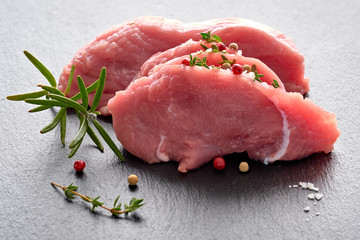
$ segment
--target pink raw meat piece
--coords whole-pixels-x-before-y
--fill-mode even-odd
[[[157,66],[149,77],[142,77],[131,83],[126,90],[117,92],[115,97],[110,100],[108,106],[113,118],[113,125],[118,139],[129,152],[149,163],[166,162],[170,160],[179,162],[178,170],[182,172],[197,168],[215,157],[232,153],[247,151],[250,158],[269,163],[279,160],[291,160],[300,159],[317,152],[329,152],[333,149],[333,145],[340,133],[338,129],[335,115],[324,110],[298,93],[290,93],[264,83],[257,82],[243,75],[234,75],[230,71],[217,69],[208,69],[196,66],[191,67],[183,65],[162,64]]]
[[[66,87],[72,63],[75,65],[75,76],[81,75],[87,87],[98,78],[101,68],[105,66],[108,73],[103,95],[98,108],[103,115],[110,115],[106,105],[109,99],[114,96],[116,91],[125,89],[138,74],[143,63],[154,54],[174,47],[191,39],[197,40],[201,38],[200,33],[210,31],[214,34],[220,35],[227,43],[236,42],[245,56],[258,58],[266,64],[286,83],[290,78],[292,83],[285,87],[289,91],[297,91],[305,94],[309,89],[308,80],[304,78],[304,59],[291,40],[281,33],[265,25],[245,19],[219,19],[205,22],[185,24],[179,21],[165,19],[158,17],[142,17],[113,27],[97,36],[96,39],[81,48],[64,68],[59,80],[59,90],[64,91]],[[79,90],[75,80],[68,96],[74,96]],[[93,100],[94,92],[89,95],[89,103]]]

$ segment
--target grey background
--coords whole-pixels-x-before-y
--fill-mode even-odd
[[[359,90],[360,2],[351,0],[345,1],[183,1],[16,1],[2,0],[0,4],[0,102],[1,106],[0,215],[0,239],[107,239],[111,238],[134,239],[284,239],[357,239],[360,232],[359,185],[360,175],[359,148]],[[220,173],[215,172],[211,163],[187,174],[180,174],[175,163],[149,165],[134,157],[128,155],[126,163],[121,163],[107,147],[104,154],[95,149],[88,138],[73,159],[66,158],[69,150],[61,146],[58,129],[42,136],[38,131],[51,120],[56,111],[33,114],[26,113],[32,107],[24,103],[11,102],[4,99],[7,95],[38,90],[34,85],[47,82],[21,52],[26,49],[37,57],[58,77],[63,67],[80,47],[94,38],[99,33],[111,26],[144,15],[157,15],[189,22],[225,17],[244,17],[267,24],[283,32],[292,38],[306,59],[306,76],[310,78],[311,89],[309,96],[314,102],[329,111],[336,113],[341,134],[331,155],[317,154],[303,160],[266,166],[256,162],[250,162],[250,173],[240,174],[237,168],[240,161],[247,160],[245,153],[228,156],[226,169]],[[121,193],[121,200],[127,201],[134,196],[145,199],[146,206],[127,218],[114,218],[100,208],[92,213],[89,205],[79,200],[67,201],[62,192],[49,185],[51,181],[66,185],[72,182],[80,187],[78,191],[101,199],[110,206],[117,195]],[[307,197],[308,191],[287,187],[300,181],[310,181],[320,188],[325,197],[315,206]],[[78,127],[76,117],[69,113],[67,145]],[[72,166],[76,159],[83,159],[88,163],[83,175],[76,174]],[[127,176],[132,173],[139,175],[138,189],[134,190],[127,188]],[[115,140],[110,118],[102,118],[101,122]],[[309,213],[302,212],[305,206],[312,207]]]

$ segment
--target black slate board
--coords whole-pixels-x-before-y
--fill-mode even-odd
[[[359,183],[360,176],[359,149],[360,88],[359,73],[360,4],[356,1],[254,1],[248,2],[224,1],[150,1],[146,3],[126,1],[16,1],[2,0],[0,10],[1,134],[0,189],[0,239],[108,239],[112,238],[133,239],[251,239],[357,239],[360,232]],[[247,160],[246,154],[234,154],[226,157],[227,165],[223,172],[215,172],[210,164],[187,174],[180,174],[175,163],[149,165],[127,153],[127,163],[121,163],[108,148],[100,154],[87,138],[82,147],[73,159],[67,159],[68,148],[61,147],[58,130],[42,136],[38,131],[54,117],[55,111],[48,111],[41,114],[29,114],[25,111],[31,108],[27,104],[6,101],[6,95],[35,90],[35,84],[47,83],[21,53],[26,48],[48,66],[55,76],[59,76],[63,66],[71,59],[76,50],[107,28],[142,15],[157,15],[189,22],[225,17],[244,17],[267,24],[285,33],[292,38],[306,59],[306,76],[310,78],[311,89],[309,96],[315,103],[336,114],[342,132],[331,155],[317,154],[303,160],[288,163],[280,162],[267,166],[250,160],[250,171],[246,174],[240,174],[237,168],[240,161]],[[121,199],[127,202],[132,196],[144,198],[146,205],[135,214],[130,214],[128,218],[114,218],[100,209],[92,213],[89,205],[79,200],[67,201],[62,192],[49,184],[52,180],[64,185],[72,182],[79,186],[79,191],[95,197],[101,194],[101,200],[110,205],[117,195],[121,193]],[[308,191],[288,187],[300,181],[309,181],[319,187],[325,197],[315,206],[307,197]],[[88,163],[84,174],[76,174],[72,166],[75,159],[83,159]],[[132,173],[139,175],[138,189],[128,189],[127,176]],[[110,118],[100,118],[102,123],[115,140]],[[70,112],[69,129],[77,129],[77,118]],[[309,214],[302,211],[305,206],[311,206]],[[67,144],[73,135],[67,137]]]

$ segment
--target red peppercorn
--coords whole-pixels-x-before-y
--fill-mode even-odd
[[[189,66],[190,62],[188,59],[183,59],[182,62],[183,65]]]
[[[219,49],[219,51],[226,51],[226,45],[222,43],[218,43],[217,45]]]
[[[239,64],[234,64],[232,67],[233,74],[238,75],[242,74],[243,70],[242,66]]]
[[[216,157],[213,161],[213,165],[216,170],[223,170],[225,167],[225,160],[221,157]]]
[[[76,160],[78,161],[75,161],[74,165],[74,169],[79,172],[82,172],[84,169],[86,165],[85,161],[81,160]]]

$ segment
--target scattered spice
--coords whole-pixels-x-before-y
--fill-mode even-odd
[[[78,161],[75,161],[74,165],[74,169],[79,172],[82,172],[86,166],[86,165],[85,161],[81,160],[76,160]]]
[[[299,185],[303,188],[301,189],[306,189],[314,191],[317,191],[315,192],[319,191],[319,188],[314,186],[314,184],[309,182],[299,182]]]
[[[316,199],[315,198],[314,194],[309,194],[308,197],[308,199],[312,200]]]
[[[240,172],[244,172],[242,173],[248,172],[249,168],[249,166],[247,162],[241,162],[239,166],[239,168]]]
[[[221,157],[216,157],[213,161],[213,165],[216,170],[223,170],[225,167],[225,160]]]
[[[136,175],[132,174],[128,176],[128,182],[130,186],[133,186],[137,185],[138,181],[138,177]]]
[[[299,184],[297,185],[289,185],[289,187],[296,187],[300,186],[303,189],[307,189],[307,190],[319,192],[319,188],[314,186],[314,184],[309,182],[299,182]],[[323,197],[324,195],[320,193],[309,193],[307,197],[308,199],[314,201],[314,200],[320,201]],[[310,207],[308,206],[307,205],[304,209],[304,212],[308,212],[310,211]],[[318,216],[321,214],[318,212],[316,212],[315,215]],[[312,204],[315,206],[317,206],[317,205],[316,201]],[[306,221],[310,221],[310,219],[306,219]]]
[[[207,61],[206,57],[203,57],[203,59],[200,59],[196,57],[193,57],[190,53],[190,57],[189,66],[203,66],[208,69],[209,69],[209,66],[207,65]]]
[[[208,69],[212,68],[225,69],[229,69],[229,63],[232,67],[232,70],[234,75],[240,75],[244,72],[248,73],[253,72],[254,74],[253,81],[264,82],[259,78],[264,77],[264,74],[259,74],[257,71],[257,67],[254,63],[250,68],[250,65],[246,65],[242,66],[239,64],[235,64],[236,60],[230,61],[223,55],[221,55],[223,60],[219,63],[221,66],[216,67],[213,65],[209,67],[206,61],[206,56],[202,60],[196,57],[194,57],[190,54],[189,66],[203,66]],[[222,41],[220,37],[216,35],[212,35],[210,31],[206,33],[201,33],[202,39],[206,41],[206,43],[217,43],[215,44],[211,44],[211,48],[208,47],[200,43],[200,45],[206,52],[221,53],[226,53],[226,45]],[[273,78],[273,82],[270,84],[275,88],[279,88],[280,86],[277,80]],[[231,43],[228,48],[238,51],[238,45],[235,43]],[[185,59],[182,62],[183,65],[187,65],[189,60]]]
[[[309,190],[316,191],[316,192],[319,191],[319,188],[314,186],[314,184],[313,183],[309,183],[308,181],[307,186],[307,187]]]
[[[222,43],[218,43],[217,46],[219,51],[226,51],[226,45]]]
[[[233,74],[237,75],[241,75],[243,70],[241,65],[239,64],[235,64],[232,66],[232,70]]]
[[[187,59],[183,59],[182,62],[183,65],[188,66],[190,65],[190,61]]]

